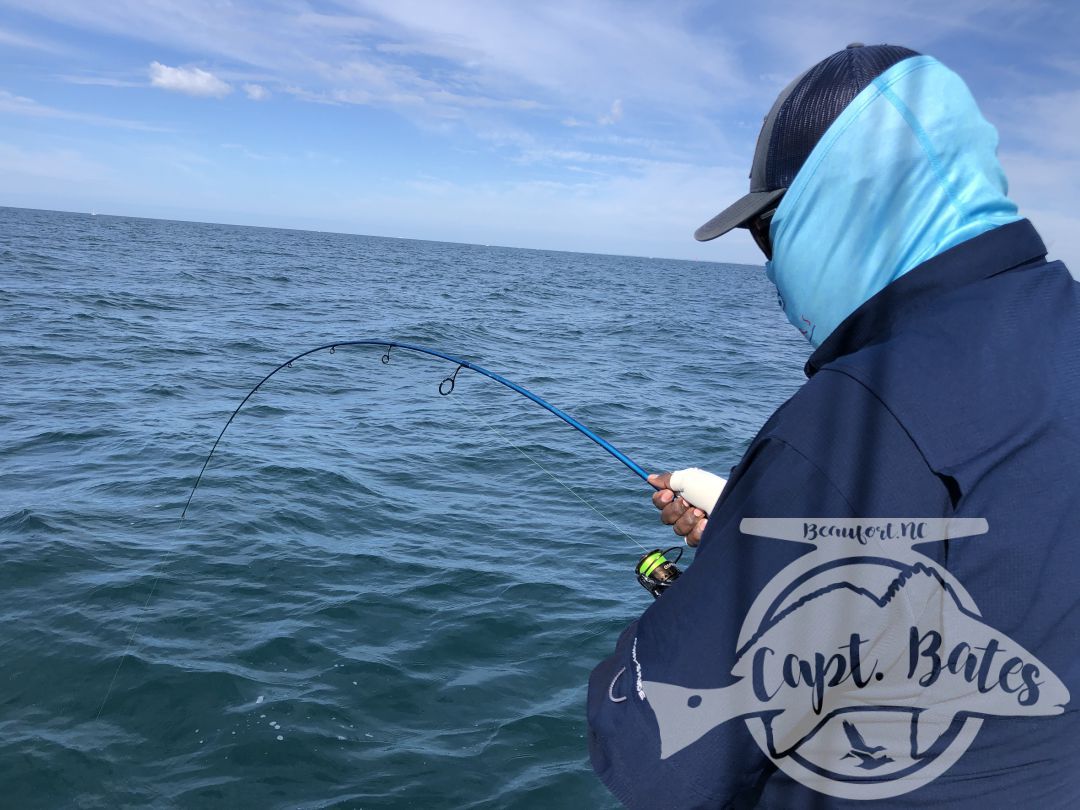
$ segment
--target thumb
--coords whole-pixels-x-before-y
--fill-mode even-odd
[[[707,514],[711,513],[726,484],[726,480],[712,473],[696,468],[690,468],[672,473],[668,477],[668,482],[671,488],[680,494],[684,499],[703,511]]]
[[[663,472],[649,475],[647,479],[648,483],[658,490],[669,489],[671,488],[670,481],[672,473],[668,472]]]

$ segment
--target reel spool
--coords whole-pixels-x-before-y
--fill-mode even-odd
[[[662,551],[658,549],[648,552],[639,559],[635,570],[638,582],[657,599],[680,575],[681,571],[676,565],[683,553],[683,547],[672,547]],[[668,560],[666,555],[673,552],[677,552],[673,560]]]

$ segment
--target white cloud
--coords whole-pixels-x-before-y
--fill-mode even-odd
[[[270,97],[270,93],[263,85],[252,83],[247,83],[243,85],[243,89],[247,96],[250,100],[259,101],[265,100]]]
[[[149,67],[149,74],[152,85],[163,89],[201,97],[223,97],[232,91],[232,87],[226,82],[209,72],[197,67],[170,67],[154,60]]]

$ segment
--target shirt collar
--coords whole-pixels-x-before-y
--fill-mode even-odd
[[[810,357],[805,366],[805,373],[809,378],[828,363],[874,342],[875,338],[892,331],[891,327],[913,303],[929,300],[968,283],[1000,273],[1042,258],[1047,252],[1041,238],[1029,220],[1021,220],[1001,226],[962,243],[924,262],[888,285],[861,305],[838,326]]]

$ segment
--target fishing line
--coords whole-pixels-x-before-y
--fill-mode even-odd
[[[619,526],[599,509],[570,486],[559,478],[534,458],[499,431],[493,424],[483,421],[470,406],[465,403],[464,399],[458,398],[458,403],[479,423],[490,430],[504,442],[531,462],[580,501],[595,512],[616,530],[644,551],[648,551],[640,542]]]
[[[380,359],[383,364],[390,364],[393,348],[435,357],[457,364],[455,370],[438,384],[438,392],[445,397],[453,393],[460,370],[468,369],[491,379],[536,403],[584,435],[611,455],[645,482],[649,473],[620,450],[572,417],[529,390],[501,376],[465,359],[426,347],[389,340],[366,339],[329,343],[302,352],[280,364],[263,377],[243,398],[231,414],[219,433],[203,463],[183,507],[177,527],[183,523],[195,493],[225,433],[243,408],[255,393],[281,370],[292,367],[296,361],[323,351],[333,354],[340,348],[356,346],[377,346],[385,349]],[[644,554],[637,565],[638,578],[656,598],[679,575],[673,563],[668,563],[659,550]],[[144,616],[162,575],[162,569],[174,552],[171,548],[156,566],[157,572],[141,611],[95,717],[99,718],[114,687],[122,665],[130,653]],[[484,423],[473,413],[474,418],[483,423],[510,445],[641,549],[646,548],[578,493],[501,433],[492,425]],[[654,570],[661,574],[669,572],[665,578],[653,577]],[[643,574],[648,564],[648,574]]]

